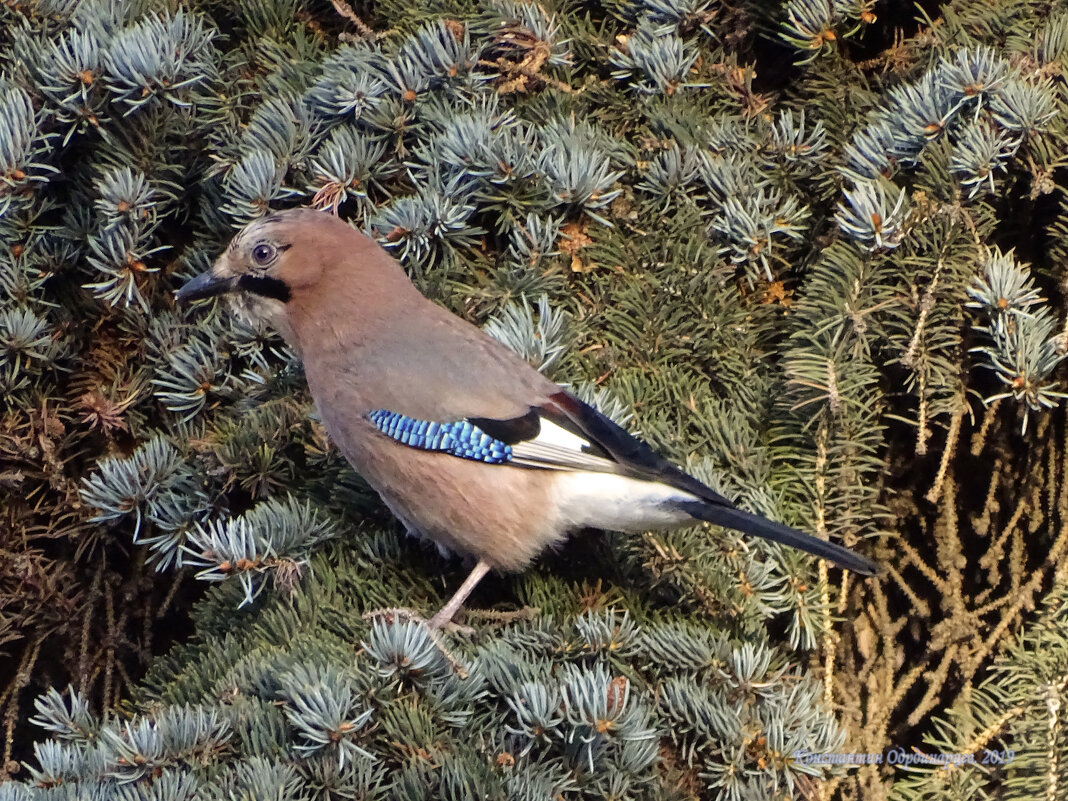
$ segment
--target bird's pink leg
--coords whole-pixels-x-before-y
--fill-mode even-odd
[[[479,582],[490,569],[490,565],[485,560],[479,560],[467,578],[442,609],[436,613],[427,625],[432,629],[438,629],[449,623]]]

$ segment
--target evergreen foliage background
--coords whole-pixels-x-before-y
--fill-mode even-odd
[[[1068,669],[1063,622],[1068,433],[1063,416],[1065,86],[1068,10],[1062,2],[960,0],[910,9],[824,0],[729,5],[698,0],[533,3],[256,1],[56,0],[0,4],[0,453],[0,648],[0,698],[7,774],[0,798],[534,798],[1057,797],[1067,776],[1061,706]],[[487,580],[463,619],[475,632],[437,642],[401,616],[362,617],[385,606],[432,611],[463,576],[463,566],[401,537],[394,522],[323,436],[293,356],[273,333],[251,328],[224,308],[176,311],[172,290],[208,265],[237,227],[270,209],[310,203],[332,208],[391,248],[427,294],[478,323],[745,506],[874,554],[889,567],[883,580],[859,583],[799,554],[705,528],[632,537],[584,534],[524,575]],[[881,752],[895,747],[977,755],[977,764],[832,770],[794,758],[801,752]],[[1014,753],[1008,764],[982,764],[985,749]]]

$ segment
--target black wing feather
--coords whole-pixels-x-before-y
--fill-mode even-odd
[[[542,416],[596,445],[606,455],[626,468],[633,476],[662,482],[694,495],[710,503],[733,509],[736,505],[661,456],[647,444],[592,407],[565,390],[550,397],[550,404],[540,407]]]
[[[468,417],[468,421],[492,437],[507,444],[512,445],[536,438],[539,434],[541,429],[540,416],[537,409],[531,408],[527,414],[507,420],[477,417]]]

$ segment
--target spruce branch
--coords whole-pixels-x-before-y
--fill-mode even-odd
[[[985,260],[983,276],[976,278],[968,293],[974,298],[967,306],[984,309],[988,323],[975,326],[992,342],[987,346],[974,347],[973,351],[987,356],[986,365],[1008,388],[987,398],[987,403],[1011,396],[1023,404],[1022,429],[1026,431],[1030,412],[1046,410],[1058,404],[1067,395],[1058,389],[1059,383],[1050,379],[1051,372],[1066,358],[1061,335],[1055,331],[1057,323],[1049,309],[1038,296],[1027,269],[1018,263],[1011,253],[1004,254],[995,249],[989,252]]]
[[[181,107],[188,107],[191,103],[189,90],[215,78],[213,39],[215,32],[205,27],[202,17],[180,10],[172,15],[151,14],[119,32],[110,43],[104,59],[109,88],[119,102],[127,107],[126,115],[140,111],[147,105],[162,99]]]
[[[207,500],[198,487],[192,468],[173,445],[159,435],[137,449],[127,458],[102,459],[84,482],[80,492],[83,502],[98,511],[94,521],[107,522],[132,518],[134,541],[139,542],[146,522],[161,531],[157,534],[150,534],[146,542],[153,549],[158,569],[165,569],[173,563],[180,566],[182,562],[180,549],[184,541],[184,529],[194,521],[202,518],[208,506]]]
[[[540,371],[545,372],[570,345],[574,337],[568,327],[570,316],[566,311],[555,311],[551,306],[547,295],[543,295],[538,299],[536,321],[533,307],[524,298],[521,303],[510,303],[484,325],[485,331],[520,355]]]
[[[292,589],[298,582],[309,552],[318,544],[337,535],[337,531],[333,524],[314,511],[309,503],[300,503],[290,495],[281,500],[270,498],[239,517],[213,521],[205,525],[199,522],[186,534],[186,542],[181,546],[183,563],[200,568],[196,578],[217,583],[236,576],[243,590],[242,606],[252,603],[265,586],[266,575],[273,575],[276,586]]]
[[[647,94],[662,93],[670,96],[680,89],[690,85],[687,80],[698,55],[696,47],[686,42],[675,33],[651,22],[642,23],[631,35],[619,38],[620,44],[612,54],[611,61],[616,70],[612,74],[615,79],[626,81],[639,92]]]
[[[298,753],[308,756],[327,750],[336,754],[339,769],[358,758],[373,760],[373,756],[357,744],[357,738],[370,721],[374,712],[373,708],[359,709],[361,705],[352,685],[341,675],[328,668],[300,665],[282,679],[280,694],[286,705],[284,709],[287,720],[294,730],[299,741],[296,747]]]

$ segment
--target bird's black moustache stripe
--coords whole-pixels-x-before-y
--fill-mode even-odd
[[[274,277],[245,274],[239,278],[237,284],[239,289],[264,297],[286,302],[290,300],[291,294],[289,287],[281,280]]]

